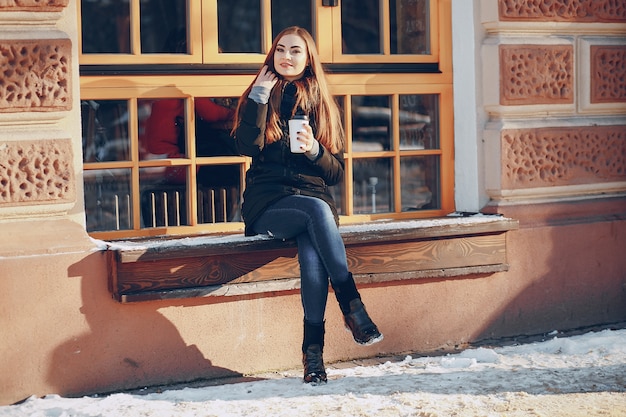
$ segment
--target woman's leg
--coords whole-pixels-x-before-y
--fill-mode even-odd
[[[297,236],[298,254],[300,264],[301,284],[301,296],[304,312],[304,317],[307,322],[314,324],[323,324],[328,295],[329,276],[317,252],[313,246],[307,233],[303,233]]]
[[[323,303],[320,302],[321,284],[324,280],[327,296],[327,286],[326,277],[330,277],[338,301],[344,316],[345,325],[351,330],[356,342],[360,344],[371,344],[382,340],[382,335],[367,313],[356,288],[352,274],[348,271],[345,247],[330,207],[322,200],[312,197],[295,195],[286,197],[269,207],[253,225],[255,232],[262,234],[267,234],[276,238],[283,239],[298,237],[299,257],[301,243],[303,246],[300,261],[303,303],[305,307],[305,314],[317,315],[316,322],[325,309],[326,296]],[[327,272],[321,275],[323,268]],[[304,287],[310,285],[311,289]]]
[[[333,214],[327,203],[320,199],[314,197],[295,195],[283,198],[268,208],[252,227],[258,234],[267,234],[279,239],[291,239],[307,231],[312,246],[317,252],[331,280],[333,286],[350,279],[347,263],[345,247],[335,222]]]

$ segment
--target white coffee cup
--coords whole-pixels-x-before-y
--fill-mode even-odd
[[[292,153],[303,153],[306,151],[301,148],[302,142],[297,139],[298,133],[303,130],[303,125],[308,125],[309,121],[307,115],[297,114],[292,117],[288,123],[289,128],[290,144],[290,149]]]

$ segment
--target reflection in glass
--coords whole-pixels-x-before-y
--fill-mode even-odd
[[[130,143],[128,131],[128,102],[124,100],[83,100],[81,104],[82,132],[83,162],[125,161],[130,159]]]
[[[393,211],[393,188],[392,184],[393,170],[391,160],[386,158],[370,158],[366,159],[358,159],[354,160],[353,189],[354,187],[354,213],[359,214],[387,213]]]
[[[88,170],[84,172],[85,211],[87,228],[87,232],[122,230],[132,229],[132,204],[130,180],[130,169],[104,169],[102,170]]]
[[[401,181],[401,193],[402,211],[411,211],[441,208],[440,195],[439,160],[439,156],[425,156],[423,157],[404,157],[400,159]]]
[[[141,159],[185,158],[185,128],[184,123],[185,117],[185,99],[179,98],[165,98],[163,99],[138,100],[139,155]],[[179,167],[170,167],[168,177],[173,180],[178,177],[175,172]],[[185,183],[186,173],[182,172],[180,176],[180,183]]]
[[[435,94],[423,95],[400,95],[399,100],[400,112],[399,116],[400,128],[400,150],[423,149],[439,149],[439,95]]]
[[[429,2],[424,0],[389,0],[390,6],[391,54],[430,54],[430,49],[429,4]]]
[[[186,23],[187,5],[185,1],[152,0],[140,2],[140,17],[141,53],[188,53],[187,42],[187,21]]]
[[[341,4],[342,50],[343,54],[378,54],[382,52],[381,43],[380,12],[379,0],[342,0]]]
[[[218,43],[221,52],[228,53],[262,53],[261,32],[261,12],[259,0],[217,0],[218,22]]]
[[[140,171],[140,184],[141,194],[140,198],[142,227],[158,227],[179,226],[188,224],[187,217],[186,183],[178,184],[168,184],[163,182],[162,178],[157,171],[160,168],[142,168]],[[187,171],[187,167],[183,167],[183,171]]]
[[[82,32],[81,36],[83,53],[130,53],[130,7],[129,0],[112,0],[108,1],[96,0],[81,0],[81,24]]]
[[[140,159],[181,158],[188,154],[186,150],[186,135],[188,130],[185,126],[185,99],[179,98],[165,98],[149,100],[138,100],[139,117],[138,122],[140,143]],[[195,121],[196,149],[196,156],[227,156],[238,155],[234,145],[234,139],[229,135],[232,128],[234,111],[236,107],[238,98],[220,98],[198,97],[194,101],[196,113]]]
[[[272,24],[272,40],[284,29],[290,26],[299,26],[305,29],[315,37],[313,30],[312,19],[312,9],[313,11],[312,1],[301,0],[297,1],[289,0],[272,0],[271,4]]]
[[[216,223],[232,221],[242,221],[240,212],[241,194],[239,184],[233,184],[224,183],[210,186],[202,184],[198,187],[198,223]],[[239,165],[229,165],[222,167],[227,170],[234,169],[239,170]],[[210,168],[218,168],[214,166]]]
[[[365,151],[382,151],[391,149],[391,117],[390,96],[352,96],[352,150],[356,152]]]

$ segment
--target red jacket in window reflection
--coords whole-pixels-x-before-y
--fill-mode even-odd
[[[145,134],[147,151],[152,154],[163,155],[168,158],[185,158],[185,153],[179,146],[179,126],[177,126],[177,118],[184,121],[184,99],[162,99],[154,101],[150,115],[146,123]],[[195,98],[195,104],[196,116],[210,123],[227,123],[231,121],[233,116],[233,110],[219,105],[208,98]],[[184,184],[186,180],[186,167],[174,167],[167,167],[165,172],[166,182],[174,184]],[[203,138],[204,141],[211,138]]]

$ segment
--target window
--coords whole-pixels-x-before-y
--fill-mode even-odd
[[[110,239],[147,236],[241,231],[242,225],[239,210],[249,159],[236,154],[229,139],[232,112],[239,96],[255,75],[275,35],[286,26],[297,25],[307,28],[316,37],[319,53],[327,67],[332,90],[343,111],[348,141],[345,151],[346,176],[342,185],[333,188],[343,224],[383,219],[405,219],[438,216],[454,211],[453,180],[452,87],[449,2],[430,0],[343,0],[338,7],[321,6],[319,1],[255,0],[188,0],[184,2],[125,0],[107,2],[80,0],[81,43],[80,48],[85,204],[88,231],[97,238]],[[113,26],[97,23],[115,21]]]

